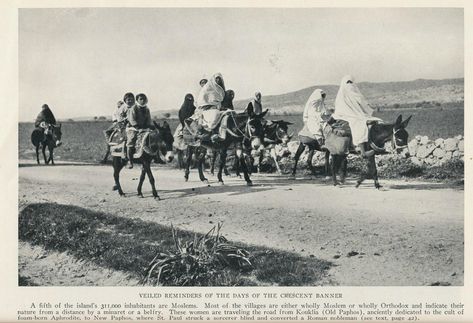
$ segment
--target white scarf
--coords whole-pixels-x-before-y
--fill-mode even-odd
[[[219,108],[223,100],[225,95],[225,91],[221,86],[216,83],[216,77],[219,76],[223,81],[223,76],[219,73],[215,73],[212,77],[201,89],[196,102],[198,108],[209,105],[218,107]]]

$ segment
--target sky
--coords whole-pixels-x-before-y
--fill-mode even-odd
[[[429,79],[457,78],[464,76],[464,37],[463,10],[450,8],[147,8],[72,8],[68,9],[19,9],[19,57],[20,121],[33,121],[44,102],[49,105],[59,119],[89,116],[110,116],[116,107],[116,103],[127,92],[147,94],[151,111],[179,109],[186,93],[198,94],[200,78],[219,72],[223,74],[227,89],[234,89],[237,100],[251,98],[256,90],[265,95],[281,94],[315,85],[338,84],[344,75],[352,74],[358,82],[408,81],[420,78]]]

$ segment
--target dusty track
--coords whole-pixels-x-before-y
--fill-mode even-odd
[[[356,190],[350,180],[344,188],[333,187],[321,179],[299,179],[295,181],[277,175],[256,175],[252,177],[255,187],[246,187],[244,180],[226,177],[226,186],[219,186],[210,175],[210,187],[200,182],[194,170],[188,183],[184,182],[182,171],[160,167],[153,168],[161,201],[152,199],[149,183],[144,183],[144,199],[135,196],[140,167],[122,172],[122,185],[127,196],[123,198],[111,190],[113,182],[111,166],[103,166],[67,163],[46,167],[20,161],[19,176],[19,194],[20,206],[32,202],[57,202],[108,212],[125,217],[132,217],[204,233],[219,221],[224,223],[223,233],[229,240],[273,247],[332,261],[335,265],[323,284],[372,286],[428,285],[438,282],[463,286],[463,221],[464,191],[440,184],[411,181],[389,181],[380,179],[385,189],[377,192],[369,180]],[[358,252],[355,256],[347,257],[351,251]]]

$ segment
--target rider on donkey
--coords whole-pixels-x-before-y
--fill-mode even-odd
[[[311,95],[306,103],[303,114],[303,120],[304,126],[299,135],[302,141],[306,137],[308,137],[309,141],[316,139],[321,147],[324,145],[324,135],[323,130],[327,123],[331,118],[331,112],[325,105],[324,99],[325,101],[326,94],[323,90],[319,89],[315,89]]]
[[[52,125],[56,125],[56,120],[54,115],[51,110],[47,104],[43,104],[41,112],[37,115],[35,122],[35,127],[42,130],[44,134],[45,138],[49,133],[49,126]],[[59,147],[60,143],[61,142],[59,142],[55,144]]]
[[[121,99],[117,103],[117,109],[113,112],[112,117],[112,125],[107,128],[107,129],[103,131],[105,137],[108,143],[110,141],[110,137],[114,131],[117,127],[125,127],[125,125],[127,114],[127,107]],[[104,157],[101,162],[101,163],[105,164],[107,161],[108,157],[110,153],[110,145],[107,144],[107,149]]]
[[[375,152],[373,151],[367,151],[366,146],[368,142],[368,124],[374,122],[381,121],[381,119],[372,116],[374,111],[368,104],[365,98],[354,83],[354,78],[349,75],[343,77],[341,83],[335,102],[335,110],[333,118],[339,120],[344,120],[349,123],[352,135],[353,144],[359,148],[362,156],[367,157],[373,156]]]
[[[136,104],[131,107],[128,111],[128,124],[126,129],[127,139],[127,153],[129,161],[129,169],[133,168],[133,156],[135,152],[135,146],[139,130],[144,129],[154,129],[154,126],[151,117],[150,111],[147,105],[148,100],[145,94],[138,94],[136,97]]]
[[[190,119],[197,122],[199,125],[198,130],[202,136],[202,125],[203,121],[207,123],[210,129],[214,129],[216,125],[214,124],[220,120],[220,108],[225,96],[225,87],[223,78],[220,73],[216,73],[205,84],[201,83],[202,88],[201,89],[197,99],[197,108],[194,114]],[[212,135],[211,140],[215,142],[220,141],[224,141],[226,137],[226,128],[228,116],[226,113],[221,119],[219,133]]]

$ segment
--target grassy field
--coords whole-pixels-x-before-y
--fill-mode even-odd
[[[464,133],[464,111],[463,107],[440,108],[416,109],[389,110],[378,112],[374,114],[387,122],[393,122],[401,112],[405,119],[410,115],[414,115],[408,127],[408,131],[411,138],[417,135],[425,135],[432,139],[441,138],[446,138],[458,135]],[[102,159],[106,146],[105,141],[102,131],[108,127],[110,123],[106,121],[83,121],[79,122],[64,122],[62,127],[63,131],[63,146],[56,150],[55,155],[55,160],[77,160],[91,162],[96,162]],[[31,123],[19,123],[19,158],[35,160],[34,148],[31,143],[30,139],[30,135],[35,126]],[[297,133],[302,127],[302,115],[290,115],[288,116],[270,116],[271,120],[283,119],[294,123],[289,130]],[[176,119],[169,119],[170,126],[174,130],[178,122]]]

